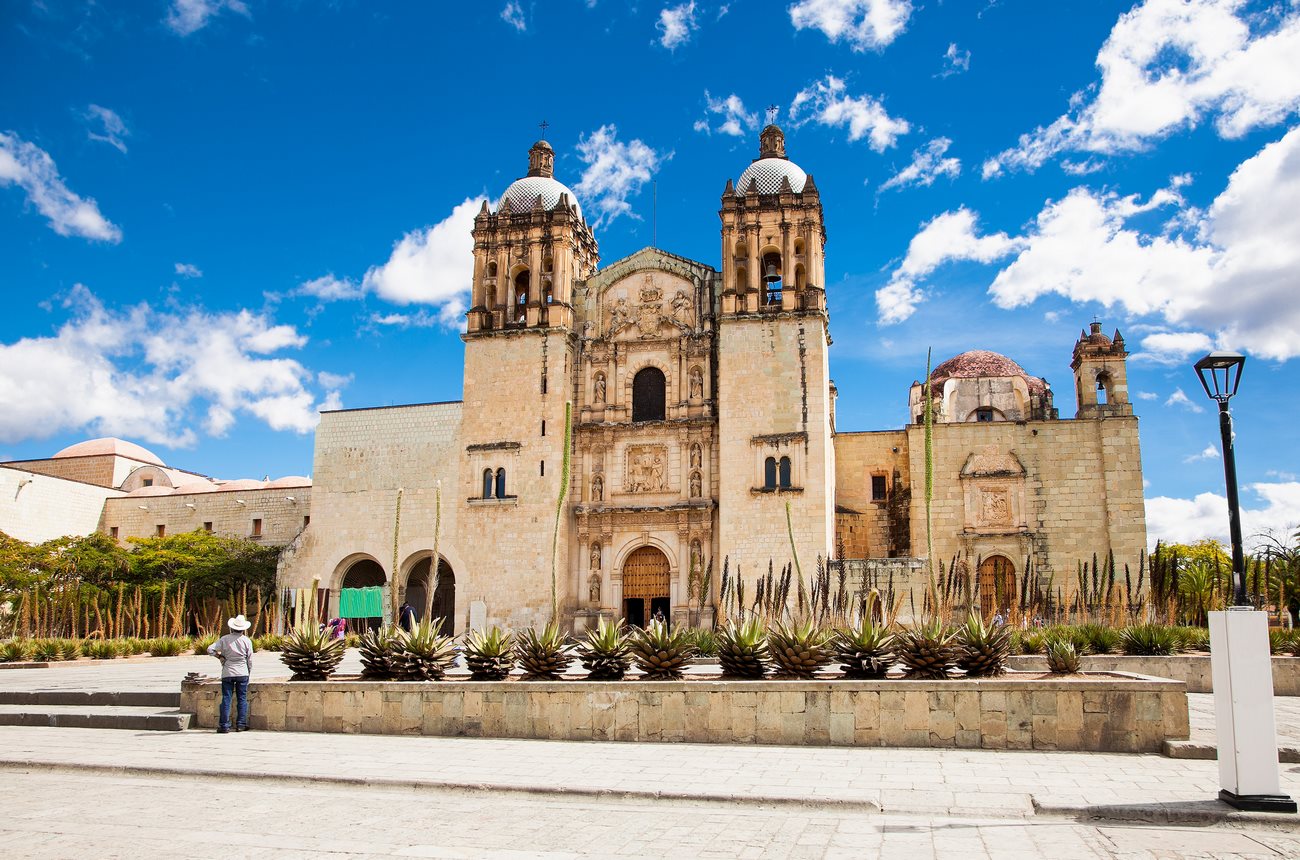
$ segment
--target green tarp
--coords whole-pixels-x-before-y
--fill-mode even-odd
[[[383,590],[381,586],[362,588],[345,588],[340,590],[339,597],[339,616],[345,618],[381,618],[385,616],[383,605]]]

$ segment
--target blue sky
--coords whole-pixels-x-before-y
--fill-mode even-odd
[[[40,458],[78,439],[115,434],[154,448],[169,463],[222,477],[310,473],[316,409],[459,399],[463,361],[459,329],[470,272],[469,224],[478,207],[526,170],[526,151],[546,119],[559,179],[575,190],[608,263],[651,243],[655,191],[658,247],[718,266],[719,193],[756,156],[758,127],[773,104],[790,156],[817,179],[828,225],[827,272],[840,429],[894,428],[906,420],[907,390],[933,347],[936,362],[971,347],[1002,351],[1052,383],[1063,418],[1074,414],[1069,350],[1093,315],[1124,333],[1132,353],[1129,376],[1141,427],[1151,533],[1181,539],[1227,531],[1216,423],[1189,365],[1212,346],[1242,349],[1250,358],[1235,409],[1247,531],[1300,522],[1296,400],[1300,392],[1300,3],[1222,0],[1113,2],[834,0],[615,3],[610,0],[518,0],[460,4],[195,0],[84,4],[7,1],[0,13],[0,270],[7,312],[0,322],[0,458]]]

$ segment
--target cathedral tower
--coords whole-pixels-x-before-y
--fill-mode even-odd
[[[735,184],[728,180],[721,202],[722,277],[718,329],[718,398],[721,498],[728,500],[720,512],[719,553],[753,574],[772,560],[778,568],[792,560],[791,531],[804,576],[815,569],[816,557],[833,552],[834,488],[832,393],[828,362],[829,332],[824,283],[825,232],[819,195],[812,177],[786,157],[783,130],[772,124],[761,131],[759,156],[744,170]]]
[[[1126,374],[1126,360],[1128,355],[1122,334],[1116,329],[1113,340],[1101,332],[1101,322],[1092,322],[1089,331],[1081,333],[1073,352],[1071,367],[1075,374],[1078,409],[1076,418],[1090,418],[1133,415],[1132,406],[1129,401]]]
[[[540,140],[529,151],[529,172],[506,188],[494,213],[485,202],[474,223],[474,272],[465,339],[464,396],[461,431],[460,514],[461,545],[480,548],[469,562],[471,569],[463,585],[466,602],[482,601],[493,608],[509,607],[511,626],[546,623],[550,610],[551,531],[562,473],[566,399],[571,399],[577,339],[573,301],[573,285],[594,272],[599,259],[597,243],[572,192],[554,178],[554,150]],[[561,518],[557,562],[561,611],[572,598],[566,577],[569,517]]]

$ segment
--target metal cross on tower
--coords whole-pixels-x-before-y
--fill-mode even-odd
[[[766,108],[767,118],[767,124],[770,125],[775,123],[779,109],[777,105],[771,104]]]
[[[541,138],[545,140],[546,131],[550,124],[544,119],[539,124],[539,128],[541,131]]]

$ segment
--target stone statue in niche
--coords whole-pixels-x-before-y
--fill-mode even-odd
[[[603,479],[599,474],[592,477],[591,488],[591,501],[596,502],[603,501]]]
[[[690,465],[692,469],[698,469],[701,467],[702,455],[701,447],[697,442],[691,446],[690,453]]]
[[[686,329],[692,328],[692,304],[685,291],[679,290],[672,301],[672,312],[673,320],[680,326]]]
[[[690,496],[693,498],[699,498],[702,494],[702,479],[699,471],[693,471],[690,476]]]
[[[590,568],[593,570],[601,570],[601,546],[599,542],[592,542],[590,552]]]
[[[703,397],[703,378],[702,371],[698,366],[691,368],[689,375],[689,395],[691,399],[698,399]]]
[[[990,525],[1010,525],[1011,515],[1009,501],[1004,491],[991,491],[987,490],[982,493],[981,508],[981,517],[984,523]]]
[[[593,403],[598,404],[604,404],[606,401],[606,380],[605,375],[601,372],[596,372],[593,382]]]
[[[601,598],[601,578],[599,574],[592,574],[589,579],[589,601],[594,605],[599,605]]]
[[[702,565],[702,550],[700,540],[693,540],[691,546],[691,571],[696,572],[701,571]]]
[[[661,446],[634,446],[627,450],[627,492],[663,492],[666,462],[666,449]]]

